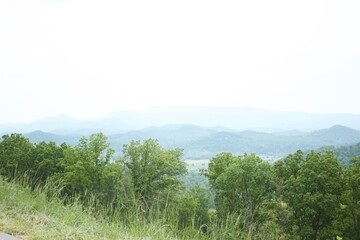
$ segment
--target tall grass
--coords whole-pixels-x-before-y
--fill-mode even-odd
[[[128,226],[125,226],[118,221],[110,221],[99,214],[94,215],[94,209],[90,202],[85,205],[79,201],[75,199],[65,205],[63,200],[58,197],[60,190],[55,191],[56,187],[51,184],[47,184],[41,187],[31,187],[26,178],[15,180],[10,182],[0,177],[0,231],[8,233],[26,239],[171,239],[174,235],[162,226],[151,223],[144,225],[135,223]]]
[[[186,228],[179,228],[179,220],[176,207],[171,205],[159,206],[154,205],[149,211],[148,217],[144,217],[143,211],[140,205],[134,200],[127,209],[118,208],[110,215],[107,207],[98,207],[95,198],[90,198],[85,202],[79,198],[74,198],[65,200],[61,198],[59,184],[49,183],[33,186],[30,179],[25,176],[9,182],[0,176],[0,231],[14,235],[24,239],[130,239],[142,239],[146,240],[155,239],[282,239],[281,234],[277,234],[271,226],[254,224],[250,230],[242,229],[242,216],[229,216],[226,220],[220,221],[214,216],[208,225],[197,226],[194,219]]]

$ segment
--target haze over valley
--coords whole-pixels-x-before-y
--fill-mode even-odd
[[[180,147],[184,149],[184,159],[209,159],[222,152],[230,152],[235,154],[256,153],[271,161],[278,159],[299,149],[305,150],[314,149],[326,146],[340,146],[360,143],[360,116],[355,114],[320,114],[272,111],[253,108],[211,108],[189,107],[187,108],[158,108],[134,112],[126,111],[112,113],[100,118],[79,120],[63,115],[43,119],[27,124],[0,124],[0,132],[5,133],[19,132],[34,142],[53,141],[59,144],[65,142],[76,144],[80,137],[99,132],[106,134],[112,147],[120,154],[123,146],[133,140],[157,139],[163,147],[170,148]]]
[[[26,239],[181,239],[188,240],[249,239],[360,239],[360,30],[360,0],[311,0],[294,1],[284,0],[221,1],[201,0],[132,0],[128,1],[108,0],[0,0],[0,237],[4,233]]]

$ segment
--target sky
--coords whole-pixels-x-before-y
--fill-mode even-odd
[[[121,110],[142,110],[154,107],[199,106],[255,107],[279,111],[291,111],[325,113],[349,113],[360,114],[360,1],[305,0],[297,1],[185,0],[108,1],[76,0],[0,0],[0,122],[28,122],[43,117],[64,114],[77,118],[95,117]]]

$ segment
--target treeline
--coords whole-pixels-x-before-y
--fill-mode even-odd
[[[318,151],[323,152],[329,151],[330,150],[334,152],[334,154],[342,164],[346,165],[351,163],[351,159],[358,156],[360,152],[360,141],[359,143],[351,145],[346,146],[342,146],[338,147],[332,146],[321,147]]]
[[[4,135],[0,142],[0,174],[10,181],[25,177],[29,178],[34,187],[44,185],[49,182],[58,184],[61,197],[70,202],[74,199],[79,199],[85,204],[92,204],[95,213],[112,221],[117,221],[125,225],[159,222],[174,232],[174,236],[184,239],[333,239],[338,236],[344,239],[360,239],[360,153],[344,168],[331,151],[322,153],[312,151],[307,154],[298,151],[272,164],[253,154],[246,154],[239,156],[228,153],[222,153],[212,158],[207,169],[201,173],[208,178],[211,190],[215,195],[215,209],[208,209],[211,195],[209,189],[198,186],[186,190],[180,176],[186,174],[186,167],[181,160],[182,149],[163,149],[156,140],[133,141],[123,147],[123,155],[113,162],[114,151],[110,146],[105,135],[100,133],[81,138],[76,146],[42,142],[34,144],[19,134]]]
[[[181,231],[191,228],[198,229],[204,224],[208,222],[208,208],[210,196],[210,191],[199,186],[185,190],[179,177],[187,172],[185,165],[181,159],[182,149],[174,149],[168,150],[161,147],[157,140],[133,141],[123,147],[123,155],[118,160],[113,161],[114,150],[110,146],[105,135],[101,133],[81,138],[75,147],[64,143],[59,146],[53,142],[42,142],[35,144],[31,143],[28,139],[19,134],[4,135],[0,142],[0,174],[10,180],[22,178],[29,178],[34,188],[45,184],[50,181],[59,185],[61,196],[69,201],[76,199],[81,201],[85,204],[93,204],[96,214],[100,213],[110,219],[115,219],[124,224],[143,224],[149,221],[162,221]]]

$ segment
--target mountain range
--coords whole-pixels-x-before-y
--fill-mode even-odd
[[[162,127],[150,128],[137,131],[131,131],[119,134],[113,134],[107,135],[109,141],[112,147],[120,154],[123,146],[133,140],[158,139],[162,146],[168,148],[174,148],[178,147],[184,149],[184,159],[208,159],[222,152],[231,152],[235,154],[249,153],[252,152],[273,159],[282,157],[299,149],[306,151],[312,149],[316,150],[321,147],[328,146],[341,146],[353,144],[360,142],[360,131],[339,125],[324,129],[308,132],[299,132],[295,135],[291,132],[287,134],[283,132],[281,134],[251,131],[248,130],[244,131],[224,130],[213,128],[202,127],[194,125],[166,125]],[[48,141],[53,141],[59,144],[66,142],[70,144],[76,144],[81,135],[61,135],[39,131],[29,132],[23,135],[28,138],[33,142]]]
[[[360,129],[360,115],[352,114],[331,114],[309,113],[273,111],[255,108],[210,107],[181,107],[163,108],[153,108],[142,111],[123,111],[115,112],[101,117],[81,120],[72,118],[65,115],[61,115],[38,120],[27,124],[19,123],[0,124],[0,133],[19,132],[24,133],[38,130],[46,132],[50,132],[58,134],[75,134],[73,133],[86,134],[101,131],[108,134],[122,133],[156,126],[158,127],[171,124],[191,124],[200,126],[233,129],[239,131],[248,130],[252,130],[264,132],[271,132],[292,131],[296,130],[305,131],[312,131],[318,129],[328,128],[335,125],[342,125],[356,129]]]
[[[122,146],[133,140],[142,140],[150,138],[158,139],[161,145],[167,148],[179,147],[184,149],[184,159],[206,159],[224,151],[240,154],[246,152],[251,152],[276,158],[293,152],[299,149],[305,150],[314,149],[325,146],[339,146],[360,143],[360,115],[350,114],[321,114],[286,112],[278,112],[266,110],[249,108],[157,108],[141,112],[116,112],[100,118],[79,120],[63,115],[42,119],[28,124],[0,124],[0,135],[16,132],[21,133],[33,142],[48,141],[53,141],[59,144],[65,142],[75,145],[82,136],[88,136],[93,133],[102,132],[106,134],[111,145],[119,154],[122,150]]]

